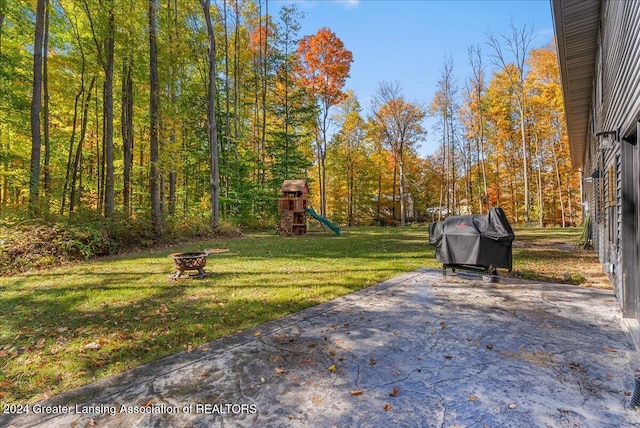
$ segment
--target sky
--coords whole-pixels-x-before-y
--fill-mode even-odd
[[[370,102],[381,82],[399,82],[406,100],[428,107],[432,100],[446,59],[453,59],[453,71],[458,87],[462,89],[471,72],[468,57],[468,48],[479,44],[488,73],[492,70],[489,55],[493,49],[487,44],[489,32],[498,36],[511,34],[511,24],[520,29],[524,26],[534,34],[531,48],[546,46],[551,42],[553,35],[550,0],[294,0],[270,0],[270,14],[277,18],[280,5],[295,3],[305,16],[301,21],[300,36],[315,34],[322,27],[329,27],[353,54],[354,61],[344,89],[352,89],[360,102],[364,115],[368,115]],[[440,136],[432,129],[436,119],[427,118],[423,124],[428,133],[417,152],[423,157],[433,153],[440,144]]]

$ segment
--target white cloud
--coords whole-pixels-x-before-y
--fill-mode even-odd
[[[359,4],[360,0],[334,0],[338,3],[343,4],[345,9],[351,9],[356,8]]]
[[[349,10],[354,9],[359,5],[361,0],[289,0],[288,3],[293,3],[299,6],[304,9],[314,9],[328,5],[332,4],[335,5],[341,5],[345,10]]]

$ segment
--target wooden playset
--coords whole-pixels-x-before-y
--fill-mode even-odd
[[[284,180],[281,190],[284,196],[278,200],[278,208],[281,215],[280,221],[278,229],[278,234],[285,236],[302,235],[308,231],[307,220],[307,215],[311,216],[319,222],[323,228],[327,227],[340,237],[341,233],[340,228],[329,220],[316,213],[311,206],[308,200],[309,189],[305,180]]]
[[[283,236],[301,235],[307,233],[307,227],[306,210],[308,207],[308,198],[309,190],[305,180],[285,180],[281,188],[283,195],[278,201],[278,209],[281,215],[278,233]]]

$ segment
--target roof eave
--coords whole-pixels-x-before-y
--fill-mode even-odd
[[[589,137],[589,119],[596,64],[600,18],[600,0],[551,0],[552,13],[557,46],[567,127],[572,163],[575,168],[583,168]]]

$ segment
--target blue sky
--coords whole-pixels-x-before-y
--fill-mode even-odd
[[[479,44],[489,72],[491,68],[489,55],[491,48],[487,44],[489,31],[495,35],[509,34],[511,21],[518,29],[525,25],[534,33],[533,48],[548,45],[553,38],[553,27],[549,0],[311,0],[271,0],[269,6],[271,15],[277,17],[279,7],[286,3],[295,3],[305,15],[301,22],[301,36],[313,34],[322,27],[329,27],[353,54],[354,60],[346,88],[354,90],[363,108],[363,113],[368,113],[368,103],[382,81],[399,81],[407,100],[428,106],[432,99],[446,58],[452,57],[458,86],[462,89],[471,71],[467,51],[470,46]],[[432,129],[434,119],[426,119],[425,127],[429,133],[418,152],[423,156],[432,153],[438,146],[439,137]]]

